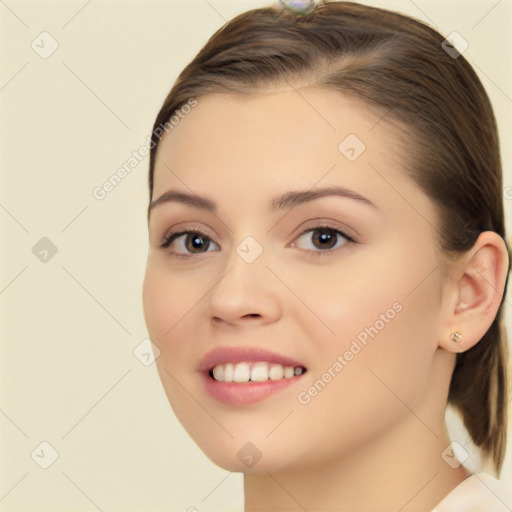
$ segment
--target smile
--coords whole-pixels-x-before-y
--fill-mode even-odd
[[[246,405],[259,402],[298,382],[307,371],[305,366],[292,358],[271,352],[261,347],[241,347],[225,346],[215,348],[203,357],[198,366],[198,370],[203,380],[205,393],[217,401],[229,405]]]

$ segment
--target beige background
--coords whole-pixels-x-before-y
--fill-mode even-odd
[[[4,1],[0,2],[1,70],[0,82],[2,167],[0,207],[2,234],[0,289],[1,307],[0,510],[36,511],[239,511],[243,509],[242,476],[217,468],[202,454],[175,419],[162,390],[153,364],[145,367],[132,353],[146,336],[141,304],[141,287],[146,256],[147,157],[103,200],[94,199],[92,189],[102,185],[146,140],[156,114],[175,77],[217,28],[237,13],[270,3],[266,1],[189,0],[175,1]],[[503,141],[512,141],[511,0],[454,1],[396,0],[370,3],[406,12],[437,26],[444,35],[457,30],[470,44],[465,54],[474,65],[493,101]],[[508,229],[511,233],[512,175],[512,144],[503,144]],[[31,251],[34,245],[45,236],[57,247],[57,253],[43,262]],[[48,442],[59,454],[55,462],[45,470],[38,464],[51,462],[51,450],[41,442]],[[33,41],[39,52],[50,51],[53,37],[59,48],[44,60],[31,46]],[[512,479],[512,457],[509,449],[504,476]],[[508,325],[512,332],[510,292],[507,305]],[[455,438],[464,445],[463,436],[452,426]],[[473,454],[467,463],[477,464]],[[39,36],[44,30],[52,36]]]

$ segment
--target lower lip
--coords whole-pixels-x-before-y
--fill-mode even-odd
[[[299,381],[304,374],[290,378],[277,380],[274,381],[270,380],[262,382],[247,382],[241,383],[231,382],[229,383],[217,381],[210,377],[208,373],[203,373],[202,376],[204,380],[205,390],[210,397],[225,404],[232,405],[246,405],[259,402]]]

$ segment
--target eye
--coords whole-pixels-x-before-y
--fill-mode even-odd
[[[311,244],[307,244],[305,248],[295,242],[290,245],[293,247],[298,247],[311,254],[319,255],[323,255],[336,252],[337,249],[349,243],[355,243],[354,239],[350,237],[340,230],[328,225],[316,225],[302,232],[296,240],[311,239]],[[199,230],[192,229],[168,233],[159,247],[163,248],[173,247],[172,254],[181,258],[190,258],[200,254],[213,251],[208,251],[212,245],[219,249],[219,246],[206,235]]]
[[[196,230],[184,230],[168,234],[160,246],[162,248],[166,248],[171,247],[174,243],[175,247],[172,253],[179,257],[192,257],[196,254],[200,254],[206,252],[212,252],[206,250],[213,244],[218,247],[208,236]],[[179,251],[183,249],[183,253]]]
[[[330,252],[336,252],[332,249],[337,249],[349,243],[355,243],[354,239],[350,237],[341,231],[331,226],[325,225],[317,225],[302,232],[297,239],[298,240],[305,239],[306,240],[310,239],[311,243],[305,250],[313,254],[318,255],[326,254]],[[291,246],[299,246],[295,241]]]

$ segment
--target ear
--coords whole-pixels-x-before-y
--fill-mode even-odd
[[[439,346],[450,352],[463,352],[469,349],[479,342],[491,325],[495,318],[503,296],[509,265],[509,254],[503,238],[495,232],[487,231],[481,233],[472,248],[461,256],[456,263],[449,263],[447,274],[443,287],[442,313]],[[463,335],[459,342],[451,340],[451,334],[455,331]]]

